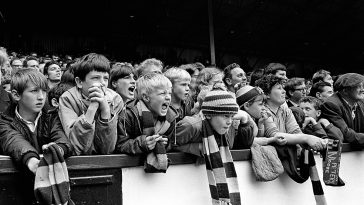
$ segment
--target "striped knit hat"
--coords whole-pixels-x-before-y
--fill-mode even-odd
[[[247,102],[253,99],[257,96],[259,95],[263,95],[264,94],[261,88],[257,87],[253,87],[249,85],[247,85],[241,88],[236,92],[237,98],[237,102],[240,108],[245,102]]]
[[[214,89],[208,93],[205,98],[202,104],[201,110],[204,115],[220,115],[231,114],[235,114],[237,113],[239,108],[233,95],[226,91],[219,89]]]

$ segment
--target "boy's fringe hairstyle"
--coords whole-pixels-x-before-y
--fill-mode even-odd
[[[151,73],[147,73],[149,74],[144,75],[138,79],[136,83],[137,99],[141,100],[143,95],[144,94],[148,96],[156,89],[158,88],[165,87],[172,88],[172,84],[170,80],[162,74]]]
[[[164,77],[165,75],[171,82],[173,86],[176,81],[191,80],[191,77],[189,73],[185,70],[179,68],[173,67],[169,69],[164,73]]]
[[[37,89],[41,89],[45,91],[49,91],[47,90],[49,89],[46,77],[41,73],[38,71],[34,69],[21,69],[23,70],[19,70],[12,76],[11,83],[11,90],[15,90],[21,95],[27,87],[28,83],[31,83],[36,86]]]
[[[305,103],[307,102],[313,105],[313,106],[316,110],[320,110],[322,105],[323,104],[321,100],[320,100],[315,97],[309,96],[304,96],[306,97],[302,97],[299,102],[300,103]]]

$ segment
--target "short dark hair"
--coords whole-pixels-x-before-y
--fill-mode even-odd
[[[330,72],[322,69],[313,74],[312,81],[313,84],[318,83],[316,82],[324,81],[324,79],[326,76],[331,74]]]
[[[38,58],[37,58],[33,56],[28,56],[28,58],[27,56],[23,62],[23,67],[27,68],[28,67],[27,62],[31,60],[34,60],[38,62],[39,64],[39,62]]]
[[[264,71],[264,69],[257,69],[253,71],[250,76],[250,85],[252,86],[256,86],[255,84],[257,80],[258,80],[263,77]]]
[[[233,63],[229,65],[224,68],[223,73],[224,71],[224,76],[223,80],[226,85],[226,79],[229,78],[231,79],[232,75],[231,74],[231,70],[235,69],[236,68],[241,68],[239,64],[235,63]]]
[[[321,93],[325,90],[322,89],[326,86],[332,87],[331,86],[331,84],[327,82],[321,81],[318,82],[314,84],[313,85],[311,88],[309,95],[309,96],[316,97],[316,93],[318,92]]]
[[[71,84],[67,83],[59,83],[48,92],[48,101],[50,104],[52,100],[54,97],[57,101],[58,102],[61,95],[68,90],[73,87],[75,87]]]
[[[54,64],[60,66],[58,62],[52,60],[48,62],[47,62],[44,67],[43,72],[44,75],[48,75],[48,70],[49,66],[54,65]]]
[[[297,86],[301,85],[305,83],[305,79],[304,78],[292,77],[294,78],[290,78],[285,84],[285,89],[287,93],[288,97],[290,97],[289,91],[294,91],[296,86]]]
[[[65,71],[61,77],[61,82],[59,83],[67,83],[69,84],[76,85],[74,78],[73,69],[71,66],[69,69]]]
[[[271,74],[272,75],[264,75],[264,76],[255,82],[256,86],[260,87],[263,91],[266,94],[270,94],[273,87],[278,84],[281,85],[285,84],[283,79]]]
[[[264,74],[268,75],[270,74],[275,75],[277,72],[278,71],[280,70],[285,71],[287,70],[286,66],[280,63],[270,63],[265,67],[264,72]]]
[[[322,101],[315,97],[309,96],[304,96],[306,97],[302,97],[299,102],[300,103],[305,103],[307,102],[313,105],[313,106],[316,110],[320,110],[323,103],[322,102]]]
[[[85,80],[86,75],[92,71],[103,72],[109,73],[110,71],[110,63],[108,59],[104,56],[100,54],[92,53],[91,53],[84,56],[73,65],[73,71],[74,77],[78,77],[81,81]]]
[[[134,76],[135,81],[137,77],[136,74],[135,70],[131,64],[120,64],[116,63],[115,65],[114,63],[112,70],[111,68],[110,74],[109,87],[112,88],[111,83],[112,85],[112,82],[116,81],[121,78],[123,78],[131,74],[135,75]]]

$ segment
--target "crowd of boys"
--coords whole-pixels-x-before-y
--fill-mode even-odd
[[[23,58],[8,55],[3,47],[0,51],[0,72],[3,87],[0,88],[0,155],[10,155],[19,166],[27,171],[36,172],[42,152],[51,143],[56,143],[63,156],[122,153],[134,155],[138,154],[147,156],[146,161],[158,171],[165,171],[167,161],[165,152],[180,151],[204,157],[208,171],[228,177],[217,168],[223,164],[233,164],[229,159],[229,149],[240,149],[249,148],[254,142],[263,145],[302,145],[318,151],[326,148],[327,138],[348,142],[363,147],[364,143],[364,76],[356,73],[347,73],[333,78],[329,72],[324,70],[317,71],[310,80],[313,84],[309,85],[305,79],[295,77],[287,78],[285,65],[278,63],[270,63],[263,69],[253,71],[249,77],[239,64],[234,63],[223,69],[215,67],[205,67],[199,63],[183,65],[166,69],[161,61],[156,59],[148,59],[135,66],[128,63],[112,63],[103,55],[91,53],[72,61],[69,56],[61,63],[58,55],[41,62],[33,55]],[[239,201],[238,190],[222,193],[208,177],[213,200],[222,200]]]

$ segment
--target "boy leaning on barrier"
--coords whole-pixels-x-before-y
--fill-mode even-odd
[[[118,137],[115,152],[136,155],[142,155],[146,156],[144,167],[145,172],[166,172],[168,165],[168,158],[166,152],[171,149],[171,141],[175,139],[175,126],[178,115],[176,111],[170,107],[171,101],[172,85],[169,79],[162,74],[154,73],[148,73],[139,78],[136,85],[137,99],[127,103],[126,108],[119,114],[118,129]]]
[[[161,74],[153,73],[148,73],[138,79],[136,84],[137,98],[134,100],[127,103],[125,110],[122,111],[119,116],[118,127],[118,138],[115,152],[135,155],[138,154],[146,154],[152,152],[156,146],[156,144],[164,144],[167,148],[167,150],[170,149],[169,145],[175,133],[175,125],[178,115],[175,110],[170,108],[171,100],[172,84],[168,78]]]
[[[186,117],[176,125],[176,149],[181,151],[199,156],[204,156],[212,200],[214,204],[240,204],[240,196],[235,169],[230,150],[231,142],[229,134],[229,130],[233,123],[233,119],[241,120],[245,123],[247,119],[247,115],[241,111],[238,113],[239,109],[234,96],[224,89],[218,88],[214,88],[207,93],[202,103],[200,113],[190,117]]]
[[[314,97],[308,96],[302,98],[299,103],[299,106],[302,110],[305,115],[305,116],[302,128],[303,133],[309,134],[320,137],[321,138],[327,138],[340,140],[342,143],[343,139],[343,135],[341,131],[326,119],[324,118],[319,118],[321,114],[321,110],[322,102],[318,99]]]
[[[39,154],[50,144],[56,143],[57,146],[65,156],[69,156],[73,150],[69,140],[66,136],[64,132],[57,112],[46,112],[43,108],[46,100],[47,80],[44,76],[34,69],[24,69],[19,71],[13,75],[11,82],[11,89],[12,95],[16,103],[11,104],[5,112],[0,115],[0,144],[2,149],[6,155],[10,155],[20,167],[26,166],[31,172],[35,173],[38,167],[40,160]]]
[[[124,104],[122,98],[114,91],[107,87],[109,78],[110,64],[108,60],[102,55],[91,53],[84,56],[77,62],[73,66],[74,76],[77,85],[65,92],[59,99],[59,113],[62,124],[66,134],[69,138],[74,148],[74,155],[109,154],[114,151],[117,137],[117,123],[118,115]]]

